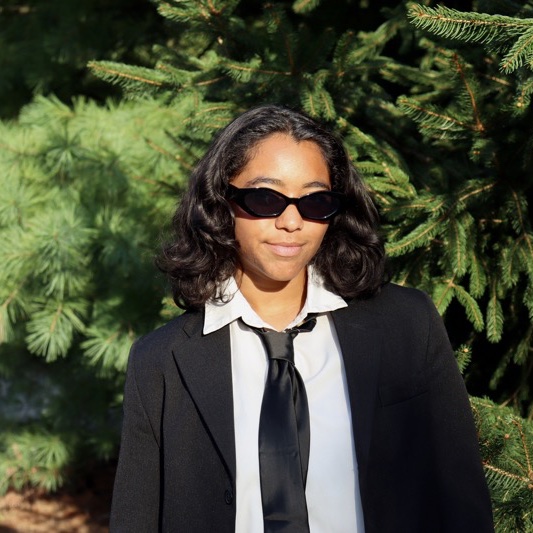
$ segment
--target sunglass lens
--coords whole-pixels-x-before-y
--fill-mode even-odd
[[[325,219],[336,213],[340,207],[340,199],[337,197],[327,193],[319,193],[321,192],[301,198],[299,206],[300,210],[303,216],[313,219]]]
[[[244,199],[246,206],[253,212],[260,216],[272,216],[280,214],[284,210],[287,205],[283,197],[277,194],[273,191],[262,189],[248,192]]]

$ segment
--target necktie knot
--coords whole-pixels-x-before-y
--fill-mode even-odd
[[[293,339],[301,332],[307,332],[312,331],[316,324],[316,318],[310,314],[306,319],[296,326],[287,330],[280,332],[272,330],[267,330],[263,328],[252,328],[262,339],[266,349],[269,360],[286,360],[294,365],[294,358]]]
[[[293,339],[299,332],[282,332],[272,331],[268,331],[260,331],[258,332],[264,343],[269,360],[286,360],[293,364],[294,363]]]

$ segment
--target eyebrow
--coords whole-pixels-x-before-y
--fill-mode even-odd
[[[245,185],[247,187],[257,187],[263,185],[267,185],[282,186],[286,183],[280,179],[263,176],[259,176],[254,178],[247,181]],[[329,190],[329,186],[325,183],[321,181],[315,180],[308,182],[304,183],[302,188],[306,189],[317,188],[321,188],[325,190]]]

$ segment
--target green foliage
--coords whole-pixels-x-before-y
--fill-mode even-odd
[[[185,178],[178,165],[171,165],[170,151],[175,146],[165,131],[175,123],[171,112],[151,102],[143,106],[120,106],[106,110],[82,99],[71,109],[53,99],[40,99],[24,109],[18,124],[6,125],[0,135],[0,167],[7,186],[0,202],[3,223],[0,227],[1,289],[3,343],[23,338],[29,351],[52,362],[75,348],[94,362],[108,358],[107,368],[124,370],[128,344],[141,331],[156,324],[163,289],[161,281],[156,279],[150,260],[156,240]],[[105,355],[103,345],[116,355],[112,359]],[[183,161],[192,157],[185,147]],[[140,218],[147,221],[139,226]]]
[[[498,49],[501,56],[500,67],[505,73],[509,73],[523,66],[533,67],[533,19],[503,16],[472,12],[467,13],[442,6],[438,6],[434,8],[416,4],[412,4],[408,12],[408,16],[416,26],[442,37],[453,40],[458,40],[470,43],[481,43],[492,49]]]
[[[117,416],[127,357],[133,339],[163,322],[159,315],[165,290],[163,281],[157,276],[152,260],[159,236],[185,179],[180,162],[187,171],[195,154],[195,146],[184,146],[180,156],[165,129],[174,127],[175,118],[169,110],[151,102],[102,108],[93,103],[79,99],[71,109],[55,99],[40,98],[24,109],[18,123],[4,123],[0,131],[0,177],[4,193],[0,198],[0,348],[0,424],[3,429],[0,451],[0,491],[27,483],[53,490],[63,482],[67,467],[87,453],[89,459],[110,457],[115,453],[119,427]],[[33,396],[33,388],[42,392]]]
[[[64,435],[53,435],[39,429],[5,433],[0,434],[0,493],[5,492],[10,486],[19,490],[29,486],[41,487],[48,491],[53,491],[63,484],[63,473],[71,458],[69,454],[69,447]]]
[[[493,504],[495,528],[498,533],[533,532],[533,461],[533,421],[521,419],[510,407],[499,406],[487,399],[472,398],[471,402],[479,434],[480,447],[484,460],[484,466]]]
[[[102,100],[107,96],[117,92],[101,83],[88,73],[85,63],[92,59],[145,62],[150,63],[150,46],[165,39],[164,22],[151,4],[145,0],[49,0],[45,2],[37,0],[2,0],[0,7],[0,65],[2,73],[0,80],[0,117],[16,116],[21,106],[29,102],[33,95],[55,93],[67,102],[74,95],[90,95]]]

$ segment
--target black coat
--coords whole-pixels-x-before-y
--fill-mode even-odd
[[[476,434],[466,392],[440,316],[425,293],[389,284],[373,299],[351,301],[348,307],[332,313],[343,356],[349,392],[362,503],[366,533],[483,533],[493,531],[490,501],[478,449]],[[185,314],[137,341],[131,351],[125,391],[123,433],[112,507],[111,532],[137,533],[146,532],[224,533],[234,531],[236,509],[235,486],[236,459],[235,454],[229,326],[206,336],[202,334],[203,312]]]

